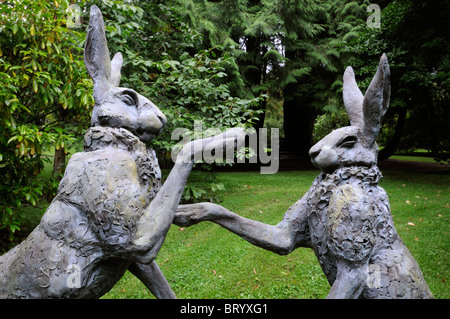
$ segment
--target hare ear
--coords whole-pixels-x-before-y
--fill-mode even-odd
[[[110,82],[114,87],[118,87],[120,85],[121,75],[121,70],[123,62],[123,58],[122,54],[119,52],[117,53],[116,53],[111,62],[111,78]]]
[[[390,71],[386,54],[383,54],[380,61],[377,71],[368,88],[365,94],[363,102],[363,113],[364,117],[363,133],[363,137],[368,146],[372,145],[375,141],[378,135],[380,129],[382,116],[384,116],[389,106],[389,102],[391,89],[390,84]]]
[[[109,91],[110,86],[111,64],[105,33],[104,23],[101,11],[97,6],[93,5],[90,9],[90,16],[89,27],[87,33],[87,38],[85,46],[84,57],[85,65],[88,72],[94,83],[94,99],[100,98],[104,93]]]
[[[350,66],[344,71],[343,82],[343,98],[346,111],[349,118],[351,126],[363,127],[363,112],[362,108],[363,104],[363,96],[357,84],[355,79],[355,75],[353,70]]]

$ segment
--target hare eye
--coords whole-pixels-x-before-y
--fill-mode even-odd
[[[126,93],[125,93],[121,95],[121,100],[126,104],[129,106],[135,106],[136,104],[135,100],[130,94]]]
[[[356,136],[348,136],[343,139],[343,140],[339,142],[337,146],[340,147],[351,147],[355,144],[357,140]]]

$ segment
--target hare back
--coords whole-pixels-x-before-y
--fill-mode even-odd
[[[389,247],[385,247],[374,252],[368,263],[366,286],[361,295],[367,299],[381,298],[404,299],[430,299],[434,298],[425,280],[420,267],[399,236]]]

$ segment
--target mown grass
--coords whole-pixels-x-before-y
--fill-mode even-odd
[[[308,249],[299,249],[286,256],[280,256],[253,246],[235,235],[212,223],[202,223],[188,228],[172,227],[156,260],[179,298],[325,298],[330,287],[312,251]],[[449,232],[450,204],[449,195],[450,177],[448,172],[408,172],[396,170],[383,170],[384,178],[380,185],[388,192],[395,225],[400,235],[418,262],[432,291],[436,298],[450,298],[450,291],[447,281],[449,277]],[[308,190],[318,171],[297,171],[295,172],[282,172],[272,175],[261,175],[257,172],[216,173],[216,182],[225,184],[225,190],[221,196],[222,205],[243,216],[271,224],[278,223],[287,209]],[[104,298],[154,298],[142,284],[128,272]],[[203,186],[203,173],[194,172],[189,181],[190,185]]]
[[[431,163],[436,163],[436,161],[434,158],[422,156],[418,156],[402,155],[394,155],[389,158],[391,159],[407,161],[428,162]]]
[[[178,298],[325,298],[330,288],[315,256],[310,249],[298,249],[286,256],[280,256],[252,245],[214,223],[202,223],[188,228],[172,226],[156,260]],[[393,168],[381,168],[384,176],[381,185],[388,193],[395,225],[400,235],[418,262],[432,291],[436,298],[450,299],[450,289],[447,281],[450,275],[449,242],[450,195],[450,177],[448,169],[432,170],[411,169],[400,162]],[[257,172],[229,172],[215,173],[215,183],[224,183],[225,189],[220,195],[222,205],[243,216],[271,224],[277,224],[287,209],[306,192],[319,171],[301,171],[279,172],[273,175],[262,175]],[[145,286],[128,272],[104,298],[154,298]],[[38,223],[48,203],[44,198],[39,206],[25,209],[24,233],[31,231]],[[195,187],[207,186],[210,182],[201,171],[193,171],[188,184]],[[50,166],[40,177],[44,183],[52,179]]]

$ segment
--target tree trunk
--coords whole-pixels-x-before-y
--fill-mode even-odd
[[[407,108],[400,108],[398,118],[393,137],[392,138],[384,148],[379,152],[378,157],[378,161],[382,161],[386,159],[387,159],[394,154],[397,149],[397,148],[402,136],[402,130],[404,126],[406,118],[407,112]]]
[[[284,123],[283,125],[285,137],[282,148],[283,152],[294,153],[304,156],[308,156],[309,150],[313,143],[312,140],[312,135],[314,126],[314,122],[317,115],[315,111],[310,106],[310,102],[308,98],[297,96],[293,94],[286,94],[286,99],[283,101]],[[286,93],[296,91],[294,85],[288,85],[285,90]]]
[[[57,178],[60,174],[60,173],[64,173],[65,167],[66,156],[64,147],[61,147],[58,149],[55,148],[54,158],[53,169],[53,176]],[[64,125],[64,121],[67,115],[67,111],[61,108],[57,114],[58,120],[61,126]]]
[[[53,170],[53,175],[54,177],[58,177],[60,173],[63,173],[65,169],[65,166],[66,156],[64,148],[58,148],[60,149],[55,149],[54,157]]]

